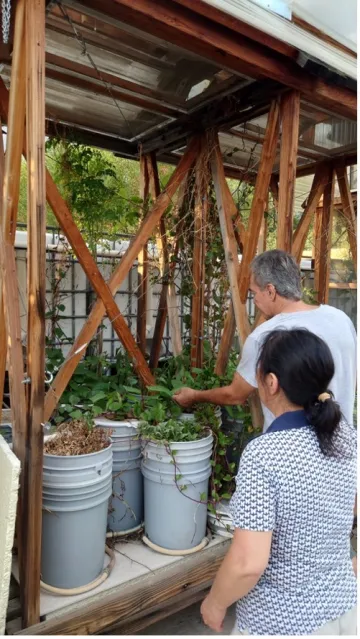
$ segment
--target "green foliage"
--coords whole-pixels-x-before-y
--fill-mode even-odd
[[[141,421],[139,428],[139,433],[143,440],[152,440],[168,444],[179,442],[186,442],[195,441],[202,438],[207,434],[202,425],[195,420],[179,420],[172,418],[165,421],[160,422],[156,425],[153,425],[146,421]],[[172,454],[176,457],[176,451],[172,450]]]

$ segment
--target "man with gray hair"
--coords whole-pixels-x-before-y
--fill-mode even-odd
[[[244,403],[257,386],[256,371],[259,352],[265,334],[275,329],[305,328],[322,338],[330,348],[335,364],[335,374],[330,386],[336,400],[340,405],[343,414],[348,423],[352,424],[356,381],[356,334],[353,324],[347,315],[340,310],[327,305],[313,306],[302,302],[301,279],[300,271],[292,255],[280,250],[271,250],[261,254],[254,259],[251,265],[250,289],[253,293],[256,306],[265,316],[271,318],[256,328],[248,337],[243,347],[241,359],[231,385],[204,391],[199,391],[185,387],[178,390],[174,395],[174,399],[183,407],[187,407],[197,402],[206,402],[222,405],[238,405]],[[268,428],[274,417],[263,405],[264,417],[264,431]]]

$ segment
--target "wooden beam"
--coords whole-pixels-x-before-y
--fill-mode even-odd
[[[248,293],[250,274],[250,264],[255,256],[256,250],[261,224],[267,203],[268,193],[271,175],[274,163],[279,132],[279,105],[275,100],[271,106],[259,165],[249,219],[247,238],[247,242],[245,246],[242,260],[240,290],[240,298],[243,303],[246,301]]]
[[[42,509],[43,433],[44,418],[45,360],[45,309],[46,287],[45,270],[46,248],[45,142],[45,0],[26,0],[26,66],[27,78],[26,97],[28,181],[27,202],[28,222],[27,277],[28,311],[27,348],[27,373],[29,380],[27,387],[27,414],[28,424],[26,461],[25,465],[26,487],[24,506],[26,516],[19,531],[24,547],[24,561],[25,581],[21,586],[24,599],[23,622],[26,627],[38,622],[40,617],[40,581]]]
[[[320,198],[323,193],[328,177],[328,173],[327,166],[321,163],[317,168],[313,181],[310,193],[308,198],[307,205],[294,233],[292,252],[297,262],[300,263],[306,240],[313,216],[318,205]]]
[[[340,156],[332,161],[334,168],[336,168],[339,166],[351,166],[357,164],[357,153],[351,153],[344,156]],[[297,168],[297,177],[305,177],[309,175],[313,175],[316,171],[316,170],[319,165],[319,161],[302,166]]]
[[[292,247],[294,195],[295,191],[296,174],[297,154],[299,131],[300,99],[300,95],[298,91],[292,91],[282,96],[280,109],[281,127],[280,170],[278,211],[277,228],[277,248],[290,252]]]
[[[322,220],[322,214],[323,210],[322,207],[317,207],[315,214],[314,235],[313,245],[314,271],[314,289],[316,293],[316,298],[318,302],[319,290],[320,264],[321,246]]]
[[[346,220],[349,242],[356,274],[357,270],[357,228],[355,211],[353,199],[350,189],[348,178],[345,166],[335,168],[340,192],[342,207],[342,213]]]
[[[201,552],[185,557],[181,560],[181,571],[178,562],[148,574],[125,585],[114,588],[104,597],[95,599],[92,603],[85,605],[80,605],[77,609],[59,616],[51,618],[29,629],[22,631],[16,634],[28,635],[89,634],[102,634],[102,631],[115,625],[125,628],[128,624],[136,622],[162,607],[176,600],[186,590],[187,594],[209,587],[230,545],[230,540],[226,540],[206,548]]]
[[[148,284],[148,247],[146,242],[140,252],[137,259],[138,264],[137,267],[138,278],[137,297],[137,345],[145,358],[146,353],[146,336],[147,314]],[[149,201],[149,177],[148,172],[147,159],[145,155],[141,155],[140,160],[140,197],[142,201],[143,211],[143,217],[145,218],[147,213]]]
[[[1,209],[0,222],[3,226],[4,237],[13,243],[15,238],[17,213],[19,194],[22,146],[24,130],[25,114],[25,66],[24,62],[25,52],[24,27],[25,2],[21,0],[17,5],[15,11],[15,25],[12,58],[7,135],[7,144],[5,162],[1,176]],[[0,285],[0,422],[1,418],[6,362],[6,337],[5,312],[3,298],[3,287]]]
[[[218,64],[231,70],[254,78],[267,77],[297,90],[314,104],[328,108],[336,114],[356,119],[356,95],[351,90],[329,84],[317,77],[311,76],[294,61],[268,48],[245,37],[239,38],[238,33],[201,16],[197,15],[185,7],[181,7],[165,0],[137,0],[136,4],[131,0],[87,0],[86,6],[96,9],[144,31],[155,35]]]
[[[321,219],[321,225],[320,240],[318,244],[320,254],[318,259],[319,267],[319,274],[318,303],[327,305],[329,297],[329,288],[331,257],[332,231],[334,204],[335,175],[333,170],[330,166],[327,173],[327,181],[324,190],[323,205]]]
[[[60,194],[48,170],[46,176],[46,187],[47,199],[62,230],[72,247],[79,261],[99,298],[102,302],[115,331],[128,354],[138,375],[145,386],[154,384],[155,382],[142,353],[137,346],[129,328],[114,299],[113,294],[103,277],[80,232],[65,201]]]
[[[209,161],[209,152],[206,135],[201,137],[201,151],[198,156],[195,166],[195,188],[194,211],[194,236],[192,272],[194,289],[191,301],[191,344],[190,359],[192,368],[201,368],[203,363],[204,311],[205,262],[206,242],[206,223],[208,215],[209,202],[208,197],[209,173],[208,165]]]
[[[235,321],[239,337],[240,347],[241,349],[250,333],[250,326],[247,314],[246,303],[241,302],[238,283],[241,267],[238,260],[237,247],[231,216],[226,205],[226,182],[222,162],[220,147],[217,139],[214,145],[211,160],[211,166],[212,174],[216,196],[221,231],[223,240],[225,256],[230,284],[232,304],[234,311]],[[253,426],[257,428],[263,426],[263,416],[259,399],[258,394],[254,394],[249,398],[249,402],[251,413]]]
[[[161,218],[158,231],[156,234],[156,241],[159,263],[159,270],[162,280],[162,285],[159,300],[158,310],[155,323],[149,365],[152,370],[157,368],[160,356],[162,342],[166,324],[167,312],[167,301],[169,268],[169,260],[165,221]],[[150,193],[154,201],[158,197],[161,192],[156,159],[156,154],[152,152],[147,158],[149,175]]]
[[[198,140],[192,140],[165,188],[148,213],[110,279],[108,285],[112,294],[116,292],[132,266],[140,250],[148,240],[171,201],[173,196],[187,173],[198,151]],[[76,339],[46,396],[45,407],[45,418],[49,419],[67,385],[78,363],[82,357],[87,344],[91,339],[102,319],[105,310],[102,300],[97,300],[87,321]]]

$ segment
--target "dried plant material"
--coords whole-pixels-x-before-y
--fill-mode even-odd
[[[47,441],[44,446],[44,453],[49,454],[63,456],[73,456],[89,454],[105,449],[109,446],[109,435],[111,435],[110,429],[105,429],[98,427],[95,428],[89,427],[87,423],[82,420],[75,420],[73,421],[64,423],[60,425],[56,432],[55,437]]]

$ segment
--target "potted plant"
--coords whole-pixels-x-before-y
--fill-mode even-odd
[[[84,419],[74,420],[61,424],[54,435],[44,443],[43,488],[42,551],[41,564],[42,581],[53,589],[73,589],[94,582],[103,570],[108,506],[108,500],[112,491],[112,445],[107,430],[95,427]]]
[[[144,518],[145,534],[150,543],[162,548],[178,552],[196,547],[203,541],[206,531],[208,484],[211,471],[210,459],[212,451],[213,437],[211,431],[194,420],[182,421],[170,415],[166,405],[159,400],[145,410],[139,428],[143,449],[142,471],[144,478],[145,514]]]

